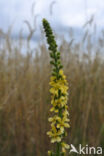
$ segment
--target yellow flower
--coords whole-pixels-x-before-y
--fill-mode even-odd
[[[53,76],[50,78],[51,80],[52,83],[56,78],[56,76]]]
[[[63,116],[69,116],[69,113],[66,108],[63,112]]]
[[[47,136],[48,134],[50,138],[51,136],[51,143],[58,142],[62,141],[61,140],[61,133],[62,135],[61,131],[57,131],[55,127],[53,128],[52,129],[52,130],[48,132],[47,131]]]
[[[62,147],[62,152],[65,153],[66,153],[66,149],[69,149],[71,147],[69,145],[63,142],[61,143]]]
[[[60,130],[57,130],[57,129],[53,123],[51,131],[47,132],[47,135],[49,135],[49,137],[56,137],[61,135],[62,134]]]
[[[54,108],[53,106],[50,110],[50,112],[54,112],[53,111],[56,113],[60,112],[59,111],[59,110]]]
[[[50,91],[50,93],[54,95],[58,95],[58,89],[54,88],[51,88]]]
[[[57,115],[53,116],[55,117],[51,117],[47,120],[50,122],[54,122],[59,121],[62,119]]]
[[[71,126],[66,122],[69,122],[69,119],[65,118],[64,118],[60,121],[59,122],[57,125],[57,128],[63,129],[64,127],[69,128]]]
[[[63,71],[62,68],[59,72],[60,75],[63,76]]]
[[[51,139],[51,143],[60,142],[61,142],[61,137],[57,136],[58,137],[54,137]]]
[[[48,155],[51,156],[52,152],[50,151],[48,151]]]

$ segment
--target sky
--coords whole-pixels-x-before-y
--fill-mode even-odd
[[[99,27],[103,27],[104,23],[104,0],[59,0],[53,1],[55,0],[0,0],[0,29],[1,29],[5,32],[9,29],[7,28],[11,26],[9,25],[13,25],[13,32],[17,33],[19,30],[23,28],[26,32],[27,31],[26,24],[23,22],[26,20],[30,21],[30,23],[34,25],[34,18],[33,14],[38,16],[37,21],[37,26],[38,28],[41,23],[42,18],[47,18],[54,27],[58,29],[63,29],[66,27],[82,27],[86,22],[86,21],[90,19],[93,14],[94,16],[95,21]],[[34,9],[32,9],[32,6],[34,6]],[[50,8],[50,4],[52,4],[51,6]]]

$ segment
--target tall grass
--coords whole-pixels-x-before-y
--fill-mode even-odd
[[[43,41],[43,44],[38,44],[36,49],[32,49],[29,45],[30,39],[27,41],[25,49],[28,52],[24,55],[21,47],[25,46],[22,38],[19,39],[18,44],[10,38],[10,34],[4,34],[1,30],[0,37],[4,39],[0,43],[0,156],[47,156],[47,150],[51,148],[49,144],[49,140],[46,134],[47,130],[49,129],[49,125],[47,120],[49,116],[50,103],[49,84],[50,71],[49,58],[48,50]],[[69,84],[70,92],[69,91],[70,97],[70,107],[71,129],[68,135],[67,140],[68,143],[71,143],[77,146],[79,143],[92,145],[93,146],[100,146],[104,147],[104,62],[102,50],[104,47],[104,41],[103,36],[98,38],[98,42],[92,42],[94,35],[88,32],[87,36],[85,32],[82,40],[78,41],[77,43],[73,42],[73,36],[69,42],[63,39],[59,49],[62,54],[62,61],[64,66],[64,70]],[[84,44],[86,48],[83,47]]]

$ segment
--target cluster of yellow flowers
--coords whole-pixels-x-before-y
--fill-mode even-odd
[[[59,73],[60,77],[58,80],[56,76],[52,76],[51,78],[51,82],[50,83],[51,87],[50,91],[52,100],[51,99],[52,109],[51,107],[50,111],[55,113],[55,115],[54,116],[49,118],[49,122],[51,122],[51,130],[48,132],[47,133],[51,139],[51,140],[52,143],[59,142],[57,143],[61,142],[62,152],[64,153],[67,151],[64,149],[68,149],[69,147],[70,146],[63,142],[62,141],[63,137],[67,135],[65,131],[65,128],[69,128],[70,127],[69,122],[68,115],[69,115],[67,103],[68,98],[68,94],[67,89],[68,91],[68,86],[67,81],[62,69],[60,69]]]

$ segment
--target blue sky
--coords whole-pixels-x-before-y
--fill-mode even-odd
[[[53,0],[0,0],[0,28],[1,28],[5,31],[7,31],[9,26],[14,23],[14,27],[13,31],[16,32],[18,32],[22,26],[25,30],[25,24],[23,24],[23,21],[27,19],[32,22],[31,7],[33,3],[37,4],[35,5],[34,14],[39,14],[38,23],[37,25],[40,24],[41,19],[44,17],[48,19],[55,27],[66,27],[70,26],[75,27],[82,27],[85,22],[93,15],[95,16],[95,20],[97,24],[97,25],[102,27],[104,24],[104,0],[60,0],[56,0],[56,1],[53,6],[53,15],[50,15],[49,12],[49,7],[52,1]]]

